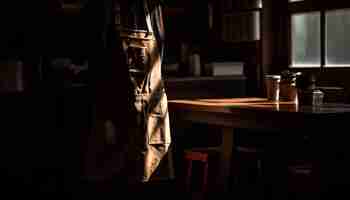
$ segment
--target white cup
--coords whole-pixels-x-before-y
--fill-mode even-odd
[[[279,75],[265,75],[265,79],[266,95],[268,100],[275,101],[279,101],[280,97],[280,86],[281,76]]]

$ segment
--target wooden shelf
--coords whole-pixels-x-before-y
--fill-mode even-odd
[[[166,79],[165,78],[165,82],[170,83],[184,83],[189,82],[193,83],[194,82],[207,81],[211,81],[234,80],[245,80],[246,78],[245,76],[241,75],[233,75],[231,76],[208,76],[190,77],[170,77]]]
[[[163,11],[165,16],[172,16],[185,15],[185,9],[183,8],[175,8],[165,7]]]
[[[225,9],[224,8],[223,13],[237,13],[252,12],[258,12],[262,11],[262,8],[251,8],[249,9]]]

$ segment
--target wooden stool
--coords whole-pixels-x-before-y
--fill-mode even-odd
[[[288,189],[290,192],[294,192],[296,193],[300,192],[304,193],[309,192],[313,192],[317,191],[317,184],[318,182],[317,177],[315,173],[314,167],[312,162],[308,161],[295,161],[295,162],[288,164]]]
[[[204,194],[207,190],[208,174],[208,153],[204,152],[189,150],[187,151],[185,151],[185,153],[184,157],[188,164],[186,176],[186,192],[189,192],[191,187],[192,169],[192,162],[195,161],[199,161],[203,163],[204,165],[203,176],[203,180],[201,188],[202,189],[201,192],[202,193]]]
[[[247,198],[247,191],[250,195],[254,195],[254,197],[248,197],[251,198],[255,198],[261,196],[263,192],[263,178],[262,159],[263,149],[253,146],[236,146],[235,149],[236,156],[233,160],[232,173],[233,173],[232,182],[233,190],[237,193],[243,194],[241,195]]]
[[[260,155],[261,153],[262,155],[264,151],[261,149],[253,147],[245,146],[240,146],[236,147],[237,154],[242,154],[251,155],[256,162],[256,167],[258,175],[261,175],[262,173],[262,159]],[[237,163],[238,165],[240,164],[238,163]]]

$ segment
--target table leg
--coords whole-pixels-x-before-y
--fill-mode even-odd
[[[228,191],[228,185],[230,176],[232,155],[234,140],[234,129],[231,127],[223,127],[222,130],[222,142],[220,148],[220,171],[217,182],[221,187],[223,191],[224,192]]]

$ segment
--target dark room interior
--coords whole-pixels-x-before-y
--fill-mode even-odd
[[[233,199],[290,200],[331,199],[348,197],[350,157],[347,141],[347,128],[350,116],[350,0],[321,1],[313,0],[44,0],[28,1],[6,0],[0,4],[0,96],[2,127],[0,181],[4,199],[31,198],[40,199],[112,199],[137,197],[167,199]]]

